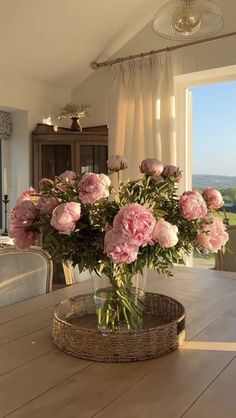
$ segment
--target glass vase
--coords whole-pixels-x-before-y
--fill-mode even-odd
[[[130,277],[123,276],[120,282],[113,278],[109,278],[103,275],[101,277],[93,275],[94,295],[94,299],[96,307],[97,321],[97,325],[98,329],[105,333],[107,332],[124,331],[134,331],[142,327],[142,323],[144,310],[146,280],[146,268],[142,273],[138,273]]]

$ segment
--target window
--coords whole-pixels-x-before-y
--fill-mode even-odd
[[[231,224],[236,224],[236,168],[235,164],[236,148],[236,124],[235,120],[236,98],[236,66],[198,72],[176,77],[176,99],[178,158],[178,163],[184,171],[184,181],[180,192],[194,188],[203,189],[208,186],[214,187],[221,190],[225,201],[225,210],[220,215]],[[214,256],[199,260],[194,261],[207,267],[214,267]]]

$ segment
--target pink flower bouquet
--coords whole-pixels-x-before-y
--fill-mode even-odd
[[[100,276],[102,272],[110,279],[111,287],[109,299],[99,311],[100,326],[105,326],[112,331],[119,329],[120,323],[124,321],[128,330],[140,326],[143,307],[143,302],[133,295],[132,278],[135,274],[142,272],[146,266],[166,275],[171,274],[172,264],[181,262],[186,254],[190,254],[194,248],[200,251],[215,252],[227,243],[228,237],[224,224],[216,212],[223,204],[221,193],[214,189],[206,189],[202,194],[197,190],[185,192],[179,197],[177,193],[176,184],[181,178],[181,173],[176,166],[165,166],[160,161],[150,158],[140,163],[140,170],[145,175],[139,180],[120,183],[118,192],[113,189],[108,175],[91,173],[80,174],[68,171],[53,179],[41,179],[38,192],[32,188],[26,191],[19,197],[11,215],[11,228],[10,233],[18,248],[27,249],[30,245],[35,244],[41,235],[44,248],[51,254],[52,258],[59,261],[68,260],[81,271],[85,270],[94,271]],[[116,173],[127,168],[127,160],[121,156],[112,156],[108,162],[109,173]]]

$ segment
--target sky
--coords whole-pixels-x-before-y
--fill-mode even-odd
[[[193,135],[192,133],[193,145],[192,149],[193,157],[193,174],[210,174],[219,175],[236,176],[236,81],[214,84],[198,87],[191,88],[193,109]]]

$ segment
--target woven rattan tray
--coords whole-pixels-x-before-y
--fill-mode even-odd
[[[113,333],[103,333],[96,328],[96,321],[95,306],[92,294],[77,296],[70,299],[55,306],[53,317],[52,335],[53,340],[57,347],[68,354],[82,359],[106,362],[121,362],[138,361],[155,358],[177,349],[182,345],[185,335],[185,311],[183,306],[179,302],[174,299],[164,295],[152,293],[146,293],[145,306],[145,313],[142,329],[134,332],[121,331]]]

